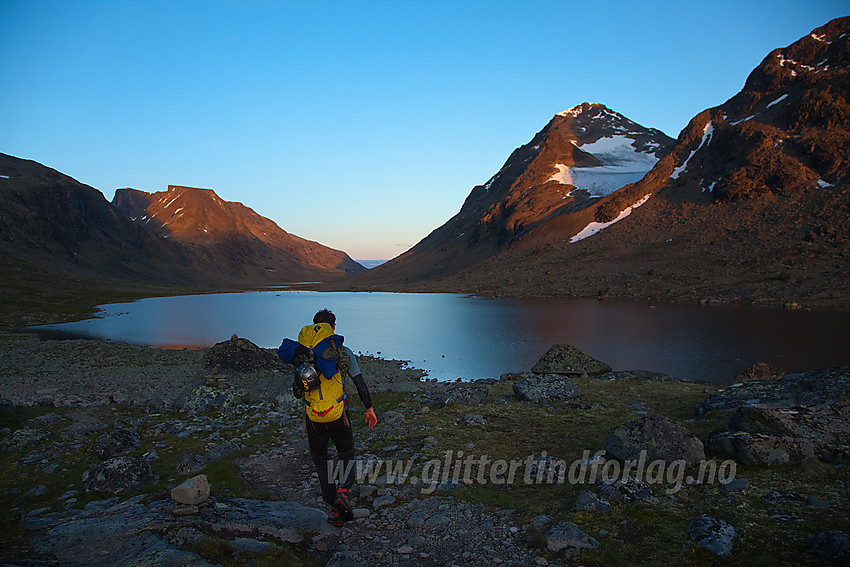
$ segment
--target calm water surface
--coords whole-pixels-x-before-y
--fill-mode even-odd
[[[299,291],[266,291],[143,299],[137,302],[103,305],[100,318],[39,328],[145,345],[168,347],[206,347],[229,338],[234,333],[264,347],[278,347],[284,337],[296,338],[300,327],[311,322],[313,313],[327,306],[337,315],[337,331],[353,351],[403,360],[428,371],[429,376],[443,380],[495,377],[507,372],[527,371],[552,344],[569,343],[620,370],[646,370],[665,373],[680,379],[727,383],[739,371],[759,361],[769,362],[791,372],[850,364],[850,313],[687,305],[650,305],[577,299],[491,299],[448,294],[326,293]]]

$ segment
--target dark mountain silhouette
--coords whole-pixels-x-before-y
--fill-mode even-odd
[[[850,143],[850,16],[831,21],[786,48],[773,50],[748,78],[742,91],[724,104],[697,114],[680,134],[673,148],[642,178],[604,196],[555,205],[543,186],[530,182],[523,204],[526,223],[512,223],[511,206],[518,201],[511,193],[502,195],[498,205],[474,206],[487,193],[480,187],[474,188],[459,214],[402,256],[353,280],[364,287],[404,286],[408,289],[444,290],[513,295],[598,295],[630,298],[787,303],[802,301],[819,305],[849,305],[848,272]],[[530,159],[534,141],[513,153],[517,158]]]
[[[167,191],[151,193],[130,189],[118,189],[112,202],[115,207],[140,225],[179,243],[226,272],[237,273],[259,277],[265,272],[287,278],[328,280],[346,273],[355,273],[366,270],[345,253],[287,233],[275,223],[240,203],[221,200],[212,190],[175,186],[169,186]]]

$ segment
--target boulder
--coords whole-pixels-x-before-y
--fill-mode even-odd
[[[577,510],[599,512],[606,512],[611,510],[612,508],[611,504],[604,498],[597,495],[591,491],[582,491],[579,495],[576,500],[574,507]]]
[[[20,450],[28,448],[41,442],[51,437],[51,432],[45,429],[26,427],[16,430],[0,441],[0,450],[10,450],[8,449]]]
[[[170,494],[172,498],[179,503],[189,506],[196,506],[206,501],[210,495],[210,486],[206,475],[201,474],[187,480],[171,490]]]
[[[226,409],[231,408],[248,401],[249,396],[248,391],[243,388],[230,387],[225,389],[218,389],[205,385],[201,385],[193,390],[188,394],[184,404],[187,408],[197,412],[201,412],[211,409]]]
[[[453,387],[444,392],[437,400],[435,404],[437,408],[450,405],[463,404],[482,404],[486,402],[488,394],[488,389],[483,386],[460,386]]]
[[[688,532],[692,540],[698,545],[716,555],[721,556],[729,556],[731,553],[733,541],[737,536],[736,532],[733,526],[724,520],[710,516],[704,515],[691,522],[688,528]]]
[[[604,373],[595,377],[602,380],[627,380],[650,381],[671,381],[674,379],[668,375],[656,372],[637,370],[630,370],[626,371],[613,371]]]
[[[607,364],[597,360],[571,345],[553,345],[537,362],[532,369],[533,374],[556,374],[577,376],[588,375],[596,375],[611,371],[611,367]]]
[[[758,405],[740,407],[729,416],[729,430],[778,436],[791,436],[803,443],[808,442],[812,444],[816,456],[824,460],[834,460],[847,454],[850,443],[850,406],[838,404],[831,404],[826,406],[798,407],[793,409],[771,408]]]
[[[843,565],[850,564],[850,535],[847,531],[832,530],[831,531],[823,532],[811,537],[807,545],[807,552],[816,555],[836,560]]]
[[[709,453],[720,458],[729,458],[746,465],[771,465],[798,463],[814,458],[815,454],[813,445],[810,440],[789,436],[781,436],[756,433],[725,431],[711,433],[706,441],[706,448]]]
[[[141,446],[142,441],[139,435],[135,432],[128,430],[113,430],[97,438],[93,444],[93,451],[103,458],[110,458],[126,454]]]
[[[218,343],[211,348],[204,361],[204,365],[209,368],[218,368],[225,371],[252,372],[277,369],[281,370],[285,368],[283,362],[273,353],[261,348],[247,339],[241,338],[234,334],[230,340]]]
[[[649,484],[641,480],[631,476],[625,476],[624,478],[616,479],[601,479],[596,482],[596,487],[602,497],[610,501],[625,504],[629,504],[641,501],[649,503],[657,503],[657,498],[655,497]]]
[[[566,550],[595,549],[599,546],[599,542],[584,532],[574,523],[567,521],[561,521],[552,526],[546,533],[547,549],[552,552],[557,553]]]
[[[786,372],[774,366],[764,362],[757,362],[752,366],[741,371],[734,377],[733,382],[747,382],[755,380],[778,380],[787,373]]]
[[[721,391],[716,392],[703,401],[697,409],[697,414],[702,415],[709,411],[723,409],[735,409],[739,407],[758,404],[767,407],[789,408],[800,407],[812,407],[832,404],[850,396],[850,366],[840,367],[785,375],[779,380],[756,380],[735,384]]]
[[[91,468],[84,473],[82,479],[83,486],[87,493],[94,492],[103,492],[117,494],[127,490],[134,490],[145,484],[151,476],[151,470],[148,461],[141,457],[124,456],[113,458]]]
[[[669,463],[676,461],[685,461],[689,467],[705,459],[705,451],[702,442],[681,425],[660,414],[643,417],[612,429],[607,433],[605,443],[606,453],[622,461],[639,461],[642,452],[646,451],[646,461],[664,460]]]
[[[513,383],[514,396],[519,400],[535,403],[558,401],[565,401],[580,397],[581,393],[578,387],[573,380],[566,376],[557,374],[537,374],[533,373]]]

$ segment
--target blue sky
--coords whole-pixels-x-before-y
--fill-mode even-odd
[[[41,162],[100,190],[110,200],[120,186],[159,192],[171,184],[212,188],[225,200],[240,201],[292,233],[348,252],[355,259],[383,259],[397,256],[456,214],[472,187],[488,181],[515,148],[529,141],[556,113],[585,101],[603,103],[644,126],[657,128],[674,137],[699,111],[722,103],[741,89],[750,71],[774,48],[786,46],[831,19],[850,13],[846,1],[509,2],[492,1],[368,2],[225,0],[196,1],[0,0],[0,152]]]

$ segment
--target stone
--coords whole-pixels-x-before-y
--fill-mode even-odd
[[[396,499],[391,495],[384,495],[380,496],[373,501],[373,508],[376,510],[384,506],[390,505],[394,503]]]
[[[488,421],[486,417],[480,414],[474,413],[467,413],[462,417],[461,422],[464,426],[479,425],[487,425]]]
[[[817,534],[809,540],[806,551],[812,554],[840,561],[844,565],[850,564],[850,535],[848,532],[839,530],[833,530]]]
[[[531,369],[532,374],[556,374],[576,376],[589,375],[596,375],[611,371],[611,367],[607,364],[591,357],[572,345],[553,345],[537,362]]]
[[[656,372],[637,370],[632,370],[628,371],[612,371],[597,375],[595,378],[602,380],[607,380],[611,381],[618,380],[657,381],[671,381],[674,379],[668,375]]]
[[[171,490],[170,495],[176,501],[182,504],[195,506],[204,502],[210,497],[210,486],[206,475],[201,474],[187,480]]]
[[[553,521],[553,517],[547,514],[541,514],[532,518],[532,525],[537,527],[541,527],[549,524]],[[514,527],[511,528],[512,533],[516,533]]]
[[[646,463],[661,460],[671,463],[675,461],[685,461],[688,467],[706,459],[703,443],[684,427],[661,415],[652,415],[637,419],[608,431],[605,442],[606,453],[622,461],[639,461],[642,452],[646,450]]]
[[[548,374],[539,374],[533,373],[515,382],[513,386],[514,395],[518,400],[538,403],[556,401],[565,401],[580,397],[581,393],[575,382],[567,376],[552,373]]]
[[[175,508],[172,512],[175,516],[183,517],[198,514],[199,510],[198,506],[194,505],[188,505],[184,506],[180,506]]]
[[[691,522],[688,527],[688,532],[692,540],[698,545],[716,555],[725,557],[731,555],[733,541],[737,536],[736,532],[733,526],[724,520],[706,515],[704,515]]]
[[[180,475],[187,475],[199,470],[205,466],[206,462],[203,456],[194,453],[190,453],[183,456],[177,467],[177,473]]]
[[[787,373],[777,367],[764,362],[757,362],[752,366],[741,371],[734,377],[733,382],[737,383],[758,380],[778,380]]]
[[[552,552],[557,553],[566,550],[595,549],[599,546],[599,542],[579,529],[577,525],[568,521],[562,521],[557,523],[548,530],[545,535],[547,543],[547,549]]]
[[[217,368],[224,371],[253,372],[268,370],[284,370],[286,367],[280,359],[273,353],[263,349],[247,339],[241,338],[234,334],[230,340],[217,343],[212,347],[205,358],[204,365],[208,368]]]
[[[584,491],[579,494],[576,500],[574,507],[577,510],[600,512],[607,512],[611,510],[612,506],[608,501],[591,491]]]
[[[749,480],[744,478],[736,478],[720,485],[721,492],[729,493],[737,493],[744,492],[749,486]]]
[[[87,470],[83,475],[82,480],[83,486],[87,493],[96,492],[103,492],[117,494],[127,490],[134,490],[142,486],[150,479],[151,472],[149,463],[142,457],[124,456],[110,459]]]
[[[51,437],[51,432],[45,429],[25,427],[15,431],[0,441],[0,450],[20,450],[28,448],[37,444]]]
[[[408,555],[412,553],[413,553],[414,549],[411,545],[406,544],[401,546],[400,546],[397,551],[402,554]]]
[[[640,501],[650,503],[657,503],[657,499],[654,495],[651,488],[646,482],[631,476],[625,476],[624,478],[616,479],[601,479],[596,482],[596,487],[602,498],[614,502],[625,504],[635,503]]]
[[[111,431],[97,438],[94,442],[92,448],[98,455],[104,458],[110,458],[127,454],[141,446],[142,441],[139,435],[135,432],[129,430],[121,429]]]
[[[435,403],[435,407],[439,408],[451,405],[462,404],[479,405],[486,402],[488,395],[488,389],[484,386],[457,386],[449,389],[438,398]]]
[[[711,433],[706,441],[706,448],[709,453],[719,458],[729,458],[746,465],[764,465],[768,466],[798,463],[811,459],[815,457],[814,447],[811,441],[790,436],[779,436],[755,433],[724,431]]]
[[[243,388],[231,387],[224,389],[213,388],[206,385],[201,385],[191,391],[184,402],[185,407],[196,412],[202,412],[211,409],[229,409],[247,401],[249,397],[247,390]]]

